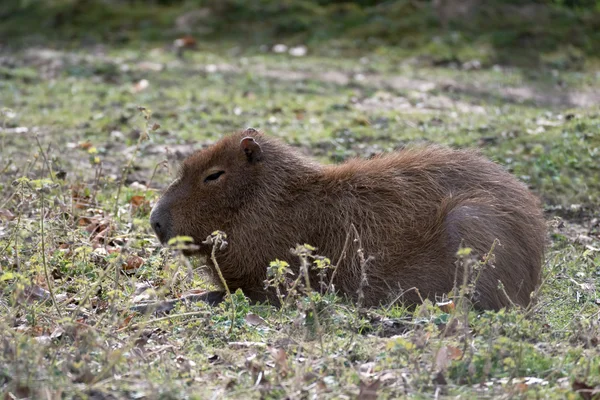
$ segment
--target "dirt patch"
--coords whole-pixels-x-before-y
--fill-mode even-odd
[[[402,113],[420,113],[427,114],[439,111],[453,111],[463,113],[485,114],[486,112],[484,107],[453,99],[447,96],[441,95],[431,95],[420,92],[413,92],[408,96],[397,96],[389,92],[379,91],[372,96],[357,102],[356,107],[360,110],[371,112],[382,111],[394,111]]]
[[[554,215],[549,221],[549,230],[551,234],[561,235],[568,239],[570,242],[584,246],[588,249],[594,251],[600,251],[600,218],[586,213],[586,215],[579,216],[575,215],[565,215],[561,217]]]

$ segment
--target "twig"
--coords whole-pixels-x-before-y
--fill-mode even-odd
[[[13,239],[14,239],[15,243],[15,247],[14,247],[16,255],[17,261],[17,265],[19,265],[18,260],[18,252],[17,245],[18,229],[20,224],[22,213],[22,208],[18,207],[18,212],[17,221],[11,236],[8,238],[6,246],[0,251],[0,256],[2,256],[7,250],[10,246]]]
[[[41,242],[42,260],[45,277],[48,286],[48,290],[52,299],[54,305],[59,316],[62,317],[62,314],[59,308],[55,297],[53,288],[49,276],[46,258],[45,249],[45,242],[44,221],[45,217],[44,192],[43,181],[42,186],[40,190],[41,196],[41,218],[40,222],[41,230]]]
[[[4,168],[0,171],[0,175],[5,173],[13,162],[13,160],[12,159],[8,159],[7,163]]]
[[[421,299],[421,303],[423,300],[419,292],[418,288],[414,286],[404,291],[403,292],[401,286],[399,289],[401,290],[400,294],[395,297],[385,309],[385,313],[387,314],[390,310],[393,305],[397,302],[406,294],[412,291],[416,291]]]
[[[332,273],[330,281],[330,284],[327,290],[333,290],[334,288],[334,279],[336,275],[339,265],[344,258],[345,258],[349,243],[350,239],[350,230],[348,230],[346,237],[344,246]],[[357,230],[356,229],[353,224],[351,224],[351,228],[353,228],[355,232]]]
[[[54,177],[53,175],[51,166],[49,162],[43,149],[39,140],[39,136],[36,134],[35,138],[40,151],[40,153],[48,169],[50,177],[53,183],[54,181]]]
[[[155,167],[149,181],[147,185],[146,184],[147,189],[150,189],[154,178],[159,167],[162,166],[166,166],[168,169],[168,161],[166,158],[155,165]]]
[[[226,240],[225,242],[226,235],[224,232],[216,231],[208,237],[205,243],[211,243],[212,241],[211,259],[212,262],[223,286],[230,300],[232,310],[231,323],[228,334],[232,333],[236,317],[236,307],[235,302],[225,279],[220,268],[216,259],[216,253],[217,247],[223,249],[227,244]]]
[[[321,347],[321,353],[324,354],[325,349],[323,341],[323,336],[317,309],[314,301],[312,295],[312,291],[310,283],[309,268],[307,249],[300,249],[296,253],[300,256],[301,262],[301,274],[304,276],[306,288],[309,295],[309,299],[314,316],[315,326],[320,343]]]
[[[364,288],[369,285],[366,270],[367,264],[374,258],[371,256],[365,258],[364,251],[362,246],[362,242],[358,231],[354,225],[352,225],[356,238],[355,240],[358,242],[358,248],[357,253],[359,258],[361,277],[358,290],[357,291],[358,296],[357,303],[357,311],[361,309],[364,301]]]

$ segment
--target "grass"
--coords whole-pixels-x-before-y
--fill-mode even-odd
[[[0,64],[0,220],[0,387],[7,398],[300,398],[399,398],[461,397],[588,398],[600,385],[598,284],[600,277],[600,170],[600,114],[597,108],[598,75],[592,70],[501,67],[468,70],[459,66],[415,64],[391,47],[335,53],[335,48],[310,47],[306,58],[207,43],[180,59],[167,46],[142,43],[66,50],[43,47],[4,50]],[[202,260],[187,259],[178,252],[162,249],[149,228],[148,212],[183,156],[229,132],[252,125],[295,145],[325,163],[392,150],[410,141],[432,141],[458,147],[477,147],[526,182],[543,201],[550,228],[544,280],[535,309],[479,313],[427,303],[412,311],[399,306],[364,310],[331,295],[294,296],[284,309],[249,304],[239,292],[222,305],[181,304],[167,316],[142,316],[126,311],[134,302],[146,298],[176,297],[207,285],[202,276]]]

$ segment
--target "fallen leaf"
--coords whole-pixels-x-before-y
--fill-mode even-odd
[[[265,348],[266,344],[262,342],[253,342],[246,341],[242,342],[229,342],[228,344],[230,348],[235,349],[244,349],[256,347],[261,348]]]
[[[0,209],[0,219],[4,219],[10,221],[11,221],[15,219],[15,215],[10,211],[6,209]]]
[[[135,314],[131,313],[133,314],[128,315],[119,326],[118,329],[122,329],[129,325],[130,322]]]
[[[80,142],[78,145],[79,148],[84,150],[88,150],[93,147],[93,144],[89,141],[83,141],[85,142]]]
[[[64,328],[63,328],[60,326],[59,326],[51,333],[50,338],[53,339],[59,339],[65,332]]]
[[[267,322],[262,318],[259,316],[255,314],[250,313],[245,316],[245,320],[249,325],[254,326],[267,326]]]
[[[150,86],[150,82],[146,79],[143,79],[134,84],[134,85],[132,88],[132,92],[134,93],[138,93],[145,90],[146,89]]]
[[[576,392],[585,400],[596,400],[600,399],[600,388],[595,388],[581,381],[575,380],[572,384],[572,389]]]
[[[515,386],[515,388],[518,392],[522,394],[526,392],[528,390],[529,386],[525,383],[520,382],[522,383],[517,383]]]
[[[451,361],[449,357],[447,347],[445,346],[439,349],[436,355],[435,362],[436,369],[440,371],[445,371],[448,367],[450,365],[450,361]]]
[[[288,360],[286,351],[283,349],[274,347],[270,349],[273,358],[275,362],[276,368],[279,374],[283,377],[287,376],[288,372],[288,364],[287,360]]]
[[[38,300],[42,301],[46,300],[50,298],[50,292],[47,290],[43,288],[36,285],[29,287],[25,289],[25,292],[28,298],[34,300]]]
[[[144,259],[136,255],[129,255],[125,263],[122,268],[126,271],[130,271],[139,269],[144,263]]]
[[[71,194],[74,208],[79,209],[85,209],[89,207],[91,203],[91,198],[89,188],[82,185],[75,185],[71,187]]]
[[[436,366],[439,371],[445,371],[453,360],[459,359],[462,355],[462,351],[454,346],[444,346],[440,348],[436,356],[435,363]]]
[[[145,71],[159,72],[163,70],[164,67],[163,64],[154,62],[147,61],[143,61],[139,63],[138,62],[137,66],[140,70]]]
[[[191,36],[187,35],[180,38],[176,39],[173,43],[176,48],[179,48],[192,49],[196,47],[197,43],[196,39]]]
[[[141,195],[133,195],[130,200],[130,204],[135,207],[138,207],[144,203],[145,197]]]
[[[52,340],[50,336],[44,335],[42,336],[40,336],[34,337],[34,340],[40,344],[44,345],[48,345],[50,344]]]
[[[448,354],[451,360],[457,360],[461,358],[463,354],[462,350],[459,349],[459,348],[452,346],[446,346],[447,348]]]
[[[360,390],[357,399],[360,400],[375,400],[378,398],[377,391],[381,384],[380,380],[375,380],[370,382],[361,381],[359,386]]]
[[[432,380],[433,383],[437,385],[447,385],[447,382],[442,372],[438,372]]]

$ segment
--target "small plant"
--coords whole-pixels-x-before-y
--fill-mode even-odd
[[[220,231],[216,231],[209,235],[203,243],[203,244],[212,245],[211,256],[211,260],[215,269],[224,288],[226,292],[227,296],[231,304],[231,323],[229,331],[229,334],[231,334],[233,330],[235,324],[236,314],[236,305],[235,300],[232,296],[230,290],[219,266],[216,257],[216,253],[217,249],[221,250],[221,251],[225,249],[228,243],[226,240],[227,236],[226,233]]]
[[[265,291],[274,288],[277,298],[283,313],[286,295],[293,295],[293,293],[289,293],[288,288],[290,288],[290,277],[294,275],[294,273],[289,264],[285,261],[276,259],[275,261],[272,261],[267,269],[267,280],[265,280]]]

